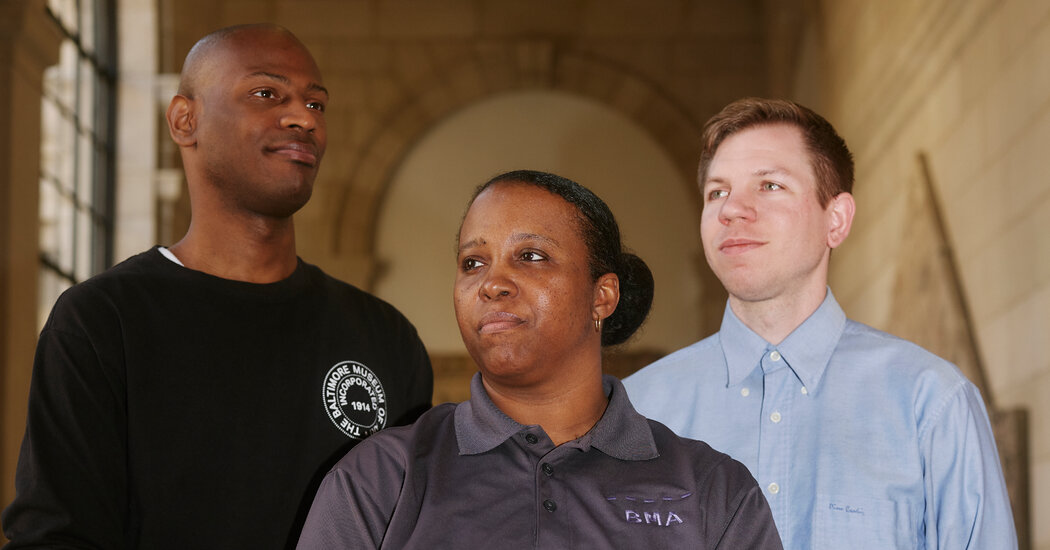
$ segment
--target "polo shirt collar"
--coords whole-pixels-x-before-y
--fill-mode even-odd
[[[603,415],[592,429],[573,444],[585,450],[592,447],[612,457],[624,460],[646,460],[659,457],[648,420],[635,411],[621,382],[613,376],[603,375],[603,388],[609,399],[609,403]],[[520,424],[506,415],[493,403],[485,390],[480,373],[475,373],[471,382],[471,399],[458,404],[455,413],[455,428],[460,454],[468,455],[484,453],[498,446],[528,427]]]
[[[727,367],[727,387],[739,384],[760,366],[764,354],[775,349],[803,384],[811,391],[816,391],[825,370],[845,328],[846,316],[829,288],[824,300],[818,309],[777,346],[771,345],[740,321],[727,303],[719,336]]]
[[[609,404],[605,412],[596,425],[580,439],[581,446],[589,445],[612,457],[624,460],[648,460],[659,456],[648,420],[635,411],[620,380],[610,375],[603,375],[603,388],[609,399]]]

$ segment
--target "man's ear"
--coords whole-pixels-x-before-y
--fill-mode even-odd
[[[182,95],[174,95],[166,111],[166,118],[169,128],[169,132],[174,142],[181,147],[193,147],[196,143],[195,133],[197,129],[195,111],[195,105],[192,99]]]
[[[606,273],[598,278],[595,284],[593,308],[594,313],[598,319],[604,319],[610,316],[615,309],[618,303],[620,294],[618,276],[614,273]]]
[[[855,201],[851,194],[847,192],[842,192],[831,199],[826,209],[826,213],[828,217],[828,229],[827,244],[829,248],[834,249],[844,242],[850,231],[855,212]]]

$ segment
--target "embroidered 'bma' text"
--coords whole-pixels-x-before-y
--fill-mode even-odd
[[[625,518],[627,523],[642,524],[654,524],[658,526],[668,527],[672,525],[685,523],[676,513],[670,511],[663,515],[659,512],[645,512],[641,513],[631,510],[625,510]]]

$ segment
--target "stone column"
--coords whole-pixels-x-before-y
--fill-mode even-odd
[[[37,333],[37,317],[39,254],[38,234],[42,77],[45,68],[57,62],[62,35],[45,12],[45,0],[0,0],[0,82],[4,83],[0,99],[0,507],[7,505],[14,497],[14,472],[25,425],[26,400]]]

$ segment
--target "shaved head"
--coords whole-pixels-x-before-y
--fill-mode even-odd
[[[196,217],[206,210],[245,212],[274,219],[287,219],[309,199],[316,174],[326,146],[326,129],[324,113],[328,98],[317,63],[302,42],[286,29],[269,23],[224,28],[209,34],[196,43],[187,56],[183,69],[178,93],[172,100],[166,113],[170,134],[180,149],[192,201],[198,199],[191,207]]]
[[[179,83],[178,94],[190,98],[194,98],[199,88],[211,80],[215,67],[214,59],[222,57],[216,54],[225,49],[235,49],[243,46],[247,38],[262,35],[280,36],[306,51],[306,47],[288,30],[278,25],[261,23],[231,26],[217,30],[200,39],[191,49],[184,62]]]

